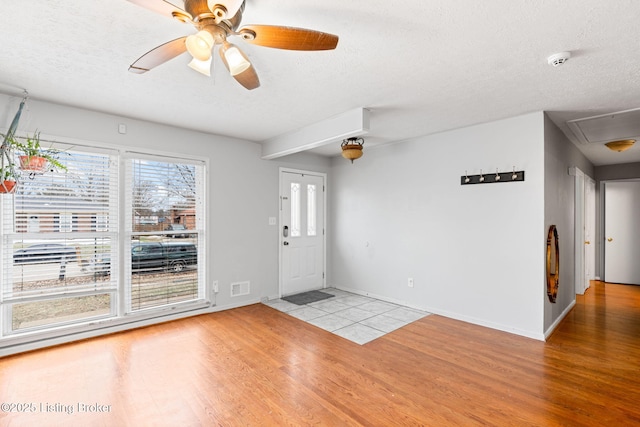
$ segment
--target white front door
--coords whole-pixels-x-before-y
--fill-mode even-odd
[[[604,279],[608,282],[640,285],[640,215],[640,181],[621,181],[619,182],[605,182],[605,228],[604,232],[605,266],[605,275]]]
[[[311,173],[301,173],[282,170],[280,178],[281,186],[280,193],[281,205],[279,239],[281,247],[281,295],[285,296],[307,291],[321,289],[324,285],[324,176]]]

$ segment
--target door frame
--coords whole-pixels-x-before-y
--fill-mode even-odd
[[[590,287],[590,281],[598,279],[596,272],[597,256],[597,221],[597,210],[596,181],[586,175],[585,186],[585,231],[586,229],[585,235],[591,240],[587,243],[592,248],[590,257],[587,258],[587,248],[585,245],[585,274],[587,275],[585,285],[585,290]],[[591,211],[591,218],[586,214]]]
[[[284,238],[281,231],[284,225],[282,205],[282,199],[283,195],[281,194],[282,188],[283,174],[289,173],[318,176],[322,178],[324,191],[322,192],[323,196],[323,215],[324,219],[322,239],[323,241],[323,268],[322,289],[326,288],[327,254],[327,231],[328,227],[327,210],[327,195],[328,191],[327,180],[327,174],[321,172],[282,167],[280,167],[278,181],[278,227],[278,280],[279,284],[278,289],[278,298],[282,298],[283,292],[283,248]]]
[[[571,167],[569,171],[570,175],[574,176],[574,290],[575,294],[583,295],[588,287],[586,268],[588,262],[590,266],[595,267],[595,250],[593,260],[586,260],[586,233],[585,228],[589,227],[591,237],[595,236],[594,223],[586,221],[586,213],[587,209],[592,210],[593,219],[596,215],[595,197],[587,199],[587,186],[590,185],[595,189],[595,181],[577,167]]]
[[[606,230],[606,183],[627,182],[640,182],[640,178],[628,178],[626,179],[609,179],[600,181],[598,198],[599,202],[599,210],[598,208],[599,218],[597,222],[599,227],[597,239],[599,244],[597,258],[600,276],[597,279],[607,282],[606,271],[606,237],[607,239]]]

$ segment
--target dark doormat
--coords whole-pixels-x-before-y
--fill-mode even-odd
[[[333,297],[334,295],[315,290],[284,297],[281,299],[297,305],[303,305],[316,302]]]

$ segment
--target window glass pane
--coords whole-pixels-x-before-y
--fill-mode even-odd
[[[9,334],[23,329],[83,321],[92,316],[116,315],[111,296],[117,289],[117,274],[112,274],[118,264],[111,265],[111,259],[115,259],[118,203],[117,190],[118,164],[113,154],[86,152],[78,147],[63,152],[58,157],[67,170],[48,170],[42,174],[23,175],[13,198],[2,198],[2,307],[5,318],[3,332]],[[106,226],[100,230],[94,225],[97,216],[105,217]],[[87,301],[94,300],[98,296],[103,296],[99,305],[87,305]],[[84,293],[82,297],[70,295],[78,292]]]
[[[81,152],[76,149],[66,151],[60,155],[60,162],[67,167],[66,171],[51,171],[22,178],[15,195],[15,232],[29,232],[30,217],[38,216],[39,222],[39,232],[62,232],[81,231],[85,232],[98,231],[92,225],[92,220],[97,214],[108,218],[117,215],[117,201],[114,202],[114,197],[117,193],[117,164],[110,155]],[[4,230],[8,231],[9,224],[4,223]],[[117,225],[115,219],[112,224]]]
[[[201,252],[202,202],[204,168],[202,164],[177,163],[163,158],[136,159],[130,161],[131,188],[130,197],[131,201],[128,221],[131,236],[126,262],[129,269],[127,293],[127,311],[134,311],[161,307],[172,304],[204,299],[204,269],[197,263]]]
[[[194,165],[137,159],[133,161],[131,217],[133,222],[132,227],[133,232],[149,232],[166,231],[177,237],[188,237],[187,230],[196,230],[196,165]]]
[[[187,239],[180,241],[158,241],[157,236],[147,236],[157,238],[146,241],[133,240],[131,244],[131,277],[130,300],[132,311],[197,299],[199,295],[198,262],[197,240]]]
[[[76,297],[59,298],[55,299],[32,302],[20,303],[13,304],[10,308],[12,313],[12,330],[15,331],[72,322],[85,321],[91,318],[110,315],[111,311],[112,293],[104,293],[104,294]]]
[[[316,236],[316,220],[317,216],[316,207],[316,186],[312,184],[307,186],[307,236]]]
[[[291,183],[291,237],[299,237],[301,233],[300,215],[301,203],[300,191],[301,189],[299,183]]]
[[[46,294],[59,294],[70,291],[109,289],[115,288],[115,284],[110,281],[111,269],[112,244],[110,238],[80,239],[47,240],[44,244],[42,239],[32,240],[27,239],[19,240],[13,240],[13,259],[10,265],[5,258],[6,269],[4,277],[8,283],[12,283],[12,287],[6,286],[3,294],[5,298],[14,298]]]

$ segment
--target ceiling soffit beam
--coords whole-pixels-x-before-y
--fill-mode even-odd
[[[365,134],[369,131],[369,119],[370,113],[367,109],[360,107],[288,133],[280,135],[262,142],[262,159],[273,159],[292,154],[312,149],[342,140],[351,137],[359,136]]]

